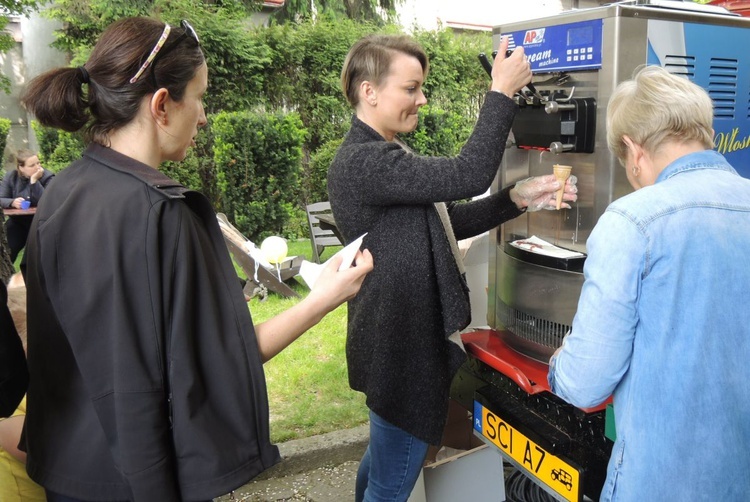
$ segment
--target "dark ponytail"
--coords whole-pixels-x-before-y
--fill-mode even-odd
[[[89,120],[88,104],[84,96],[79,73],[76,68],[57,68],[40,75],[30,82],[21,96],[21,103],[29,111],[34,114],[35,118],[44,126],[58,128],[70,132],[74,132],[83,128]]]
[[[174,45],[168,55],[150,66],[147,71],[154,73],[134,82],[130,81],[146,60],[164,31],[165,22],[145,17],[129,17],[115,22],[104,31],[93,49],[84,67],[57,68],[32,79],[21,98],[21,102],[41,124],[71,132],[85,128],[85,139],[108,146],[111,133],[131,122],[137,115],[143,98],[156,91],[155,82],[169,91],[171,98],[177,101],[182,100],[186,86],[205,62],[199,43],[180,42],[186,32],[182,26],[173,26],[165,46]]]

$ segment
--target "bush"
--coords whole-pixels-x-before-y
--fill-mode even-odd
[[[208,66],[210,87],[205,97],[206,109],[208,113],[216,113],[222,111],[237,111],[251,108],[262,104],[265,100],[262,89],[267,73],[267,68],[271,61],[271,50],[243,23],[233,19],[220,9],[215,14],[196,20],[195,27],[201,35],[201,42]]]
[[[329,200],[327,188],[327,176],[328,170],[343,139],[344,138],[332,140],[326,143],[313,154],[310,160],[309,175],[305,180],[304,187],[307,197],[305,204],[316,202]]]
[[[298,199],[301,149],[306,133],[298,114],[261,114],[249,112],[222,112],[214,116],[212,130],[214,138],[213,150],[219,191],[222,195],[219,207],[243,234],[257,242],[269,235],[281,235],[289,218],[289,211]]]
[[[39,156],[45,168],[53,172],[58,172],[65,168],[72,162],[80,158],[85,147],[81,134],[75,133],[71,133],[56,129],[45,127],[34,120],[32,127],[35,133],[39,147]]]
[[[14,266],[10,259],[10,253],[5,234],[4,226],[5,218],[0,215],[0,279],[5,283],[9,280],[14,271]],[[4,152],[7,143],[7,139],[11,126],[11,120],[4,118],[0,118],[0,143],[1,147],[0,152]],[[5,171],[3,168],[0,174],[5,175]]]
[[[295,240],[310,237],[310,233],[307,214],[305,210],[298,204],[285,204],[284,206],[288,216],[288,219],[279,235],[289,240]]]
[[[476,120],[484,95],[489,89],[491,80],[480,64],[478,57],[480,52],[491,53],[492,41],[489,33],[456,34],[450,29],[434,31],[418,31],[414,36],[424,48],[430,60],[430,72],[424,84],[424,91],[430,105],[438,107],[444,110],[459,113]]]
[[[312,153],[329,140],[343,137],[349,127],[352,112],[340,88],[340,76],[343,62],[350,47],[359,38],[378,29],[375,25],[358,23],[345,19],[332,19],[322,15],[319,19],[292,25],[272,26],[258,31],[257,35],[273,52],[263,91],[270,107],[274,109],[286,109],[298,112],[309,134],[304,146],[307,152]]]
[[[195,138],[196,146],[189,149],[186,158],[179,162],[166,161],[159,168],[163,173],[187,187],[202,192],[211,202],[214,207],[218,207],[220,198],[216,185],[216,175],[214,167],[212,146],[213,142],[211,127],[213,116],[207,115],[208,123]]]
[[[179,162],[167,161],[162,164],[159,170],[166,175],[188,188],[198,191],[203,192],[202,182],[199,171],[199,165],[200,159],[198,155],[191,149],[184,160]]]
[[[408,134],[401,136],[402,140],[413,150],[420,155],[443,156],[454,156],[458,154],[461,148],[468,138],[472,130],[474,118],[455,112],[443,110],[435,106],[426,105],[420,109],[419,114],[420,127]]]
[[[4,152],[7,144],[7,140],[11,127],[11,122],[9,119],[0,117],[0,152]]]

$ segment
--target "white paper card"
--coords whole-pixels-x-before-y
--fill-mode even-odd
[[[347,269],[352,266],[355,256],[361,245],[363,240],[367,233],[356,239],[339,251],[332,257],[322,264],[318,264],[305,260],[301,263],[299,274],[311,290],[323,270],[334,257],[339,256],[343,257],[342,262],[338,270],[341,271]]]
[[[531,236],[530,238],[518,240],[511,242],[514,247],[535,253],[558,258],[572,258],[586,256],[582,253],[561,248],[535,236]]]

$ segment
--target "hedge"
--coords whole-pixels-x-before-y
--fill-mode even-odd
[[[0,117],[0,152],[4,152],[7,144],[7,139],[10,132],[11,126],[11,122],[9,119]]]
[[[244,112],[222,112],[215,115],[212,124],[214,162],[217,176],[218,193],[222,194],[218,206],[244,235],[257,242],[269,235],[282,235],[291,212],[299,199],[299,184],[302,148],[307,133],[297,113],[283,114]]]

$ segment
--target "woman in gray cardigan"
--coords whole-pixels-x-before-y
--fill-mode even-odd
[[[468,289],[456,254],[455,240],[477,235],[525,212],[549,205],[559,185],[552,175],[533,178],[471,203],[442,203],[478,196],[488,189],[497,172],[517,106],[509,97],[530,81],[531,71],[521,48],[506,59],[507,40],[502,42],[493,70],[491,91],[487,94],[474,131],[457,158],[415,156],[396,140],[396,135],[416,129],[418,109],[427,102],[421,88],[428,71],[427,55],[410,37],[370,35],[357,42],[349,52],[342,71],[342,89],[356,113],[350,129],[328,172],[328,187],[333,213],[346,242],[368,232],[363,244],[373,253],[375,269],[366,279],[358,296],[349,302],[347,357],[350,387],[366,394],[370,415],[370,443],[357,476],[356,501],[407,500],[423,464],[429,444],[439,443],[445,422],[450,381],[466,355],[448,337],[469,325],[470,316]],[[574,180],[566,186],[565,200],[576,200]]]

